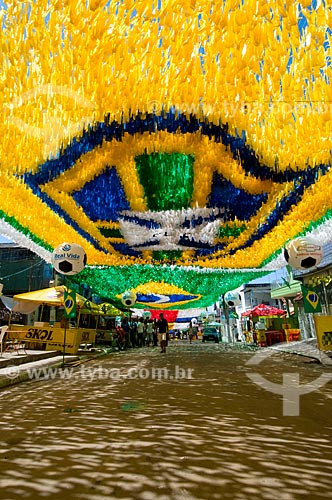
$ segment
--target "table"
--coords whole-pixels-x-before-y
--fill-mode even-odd
[[[19,334],[26,334],[26,330],[8,330],[7,332],[8,338],[7,342],[8,344],[4,352],[16,351],[18,355],[20,350],[24,351],[25,354],[27,354],[25,346],[28,341],[24,339],[21,339]]]
[[[265,332],[266,336],[266,341],[268,346],[270,346],[274,344],[284,342],[286,341],[285,334],[283,331],[277,330],[271,330]]]

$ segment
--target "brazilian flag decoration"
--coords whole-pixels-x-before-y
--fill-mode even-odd
[[[64,294],[64,315],[67,319],[76,317],[76,292],[73,290],[69,290],[65,289]]]
[[[322,312],[322,309],[320,299],[318,295],[314,289],[312,288],[307,288],[303,286],[302,285],[302,290],[304,306],[304,311],[307,313],[315,313]]]

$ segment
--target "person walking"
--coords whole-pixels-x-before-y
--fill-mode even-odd
[[[135,348],[136,347],[138,346],[137,341],[137,325],[136,321],[132,319],[132,320],[129,325],[130,327],[130,334],[129,332],[130,337],[130,341],[131,347]]]
[[[158,335],[157,322],[156,318],[154,318],[153,323],[153,347],[157,347],[158,345]]]
[[[188,333],[190,344],[192,343],[192,340],[194,336],[194,329],[192,323],[193,322],[190,322],[188,330]]]
[[[126,334],[122,326],[118,325],[116,328],[116,334],[115,338],[117,346],[120,351],[126,349]]]
[[[143,318],[139,318],[138,320],[137,329],[137,343],[138,347],[142,347],[144,343],[144,329],[145,331],[144,324],[144,320]]]
[[[168,323],[166,319],[163,314],[164,313],[160,313],[159,318],[157,322],[158,340],[160,344],[161,349],[161,353],[166,353],[167,340],[168,330]]]
[[[124,317],[121,323],[121,327],[124,333],[123,337],[124,338],[120,340],[123,340],[124,345],[124,349],[130,347],[130,329],[128,319],[125,317]]]
[[[146,334],[145,332],[146,338],[146,342],[145,340],[147,346],[153,345],[154,341],[153,339],[154,333],[154,325],[153,320],[150,319],[146,321]]]

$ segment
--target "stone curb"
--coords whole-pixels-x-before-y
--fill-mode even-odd
[[[54,356],[50,356],[49,358],[49,363],[45,363],[45,358],[39,360],[42,362],[28,360],[24,363],[20,363],[19,365],[15,365],[15,363],[10,363],[10,359],[8,364],[2,368],[10,366],[21,366],[21,371],[20,369],[15,377],[11,377],[0,373],[0,390],[6,387],[12,386],[20,383],[32,380],[37,377],[32,376],[32,375],[28,368],[24,369],[21,365],[26,364],[33,362],[36,369],[39,367],[48,368],[61,368],[63,365],[63,359],[62,355],[58,355]],[[96,353],[93,357],[84,355],[82,356],[69,356],[66,363],[66,357],[65,360],[65,365],[76,362],[84,363],[90,360],[96,359],[103,356],[108,355],[103,352],[101,353]]]
[[[6,387],[18,384],[18,383],[33,380],[35,377],[29,372],[28,368],[26,369],[22,368],[22,370],[19,370],[16,376],[12,377],[0,374],[0,389]],[[54,363],[54,357],[50,358],[50,363],[42,364],[43,368],[60,368],[63,364],[61,356],[61,362],[58,358]],[[37,361],[35,368],[39,367],[38,366]],[[16,366],[14,365],[8,365],[11,366]],[[24,363],[27,364],[29,363]]]
[[[280,352],[306,357],[317,360],[320,363],[325,366],[332,366],[332,360],[328,353],[330,351],[324,351],[320,350],[314,345],[311,346],[309,342],[302,341],[302,343],[297,341],[291,344],[287,343],[277,344],[268,348],[275,351]],[[310,343],[314,344],[314,341]]]
[[[14,356],[10,358],[3,358],[5,357],[0,358],[0,370],[8,366],[15,366],[24,364],[32,362],[36,362],[41,361],[47,359],[51,359],[60,355],[60,353],[56,351],[45,352],[41,352],[35,353],[30,353],[26,355],[22,356]]]

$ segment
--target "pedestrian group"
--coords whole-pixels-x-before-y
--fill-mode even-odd
[[[166,349],[169,339],[169,330],[168,323],[162,312],[160,314],[158,319],[149,319],[139,318],[138,321],[131,321],[124,317],[121,324],[116,327],[116,333],[113,338],[117,343],[120,350],[122,350],[133,347],[153,346],[156,347],[159,343],[162,353],[166,353]]]

